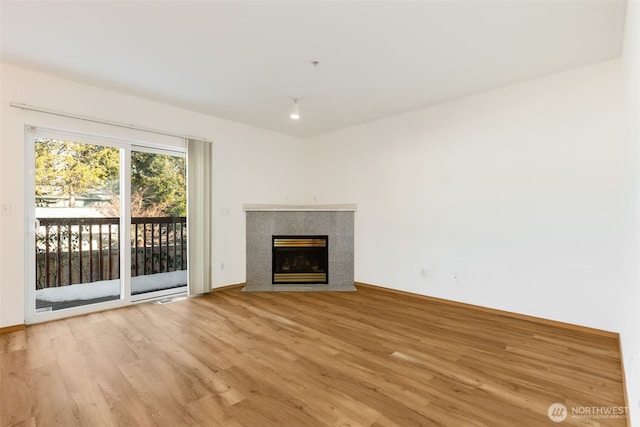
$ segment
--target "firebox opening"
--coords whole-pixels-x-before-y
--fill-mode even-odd
[[[307,283],[320,284],[328,284],[328,235],[298,236],[287,235],[289,236],[272,236],[273,243],[272,262],[272,284],[303,284]]]

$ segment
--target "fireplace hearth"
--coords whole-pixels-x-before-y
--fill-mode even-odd
[[[272,235],[272,284],[328,284],[329,265],[328,260],[328,235]]]

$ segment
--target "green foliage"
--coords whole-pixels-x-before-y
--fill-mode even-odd
[[[38,205],[45,206],[59,198],[64,198],[68,207],[76,207],[76,197],[80,195],[106,198],[112,211],[117,215],[119,202],[118,195],[120,191],[119,186],[120,150],[116,148],[47,138],[38,138],[35,142],[36,159],[35,180]],[[186,216],[186,165],[184,157],[133,151],[131,155],[131,205],[133,217]]]
[[[114,194],[118,194],[119,172],[119,150],[114,148],[47,138],[38,138],[35,144],[36,158],[35,184],[37,196],[61,196],[66,198],[70,207],[75,207],[76,196],[91,191],[97,191]]]
[[[133,152],[131,159],[131,181],[132,203],[132,216],[156,216],[160,215],[173,216],[186,216],[186,173],[185,158],[168,155],[142,152]]]

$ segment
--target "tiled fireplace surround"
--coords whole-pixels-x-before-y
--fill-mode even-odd
[[[353,204],[329,205],[267,205],[245,204],[246,218],[246,284],[245,291],[346,291],[355,290],[354,283],[354,216],[357,206]],[[329,284],[272,284],[272,239],[274,235],[328,235]]]

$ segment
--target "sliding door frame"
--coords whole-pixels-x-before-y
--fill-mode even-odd
[[[127,206],[129,217],[129,225],[131,222],[131,211],[130,207],[131,195],[130,191],[131,187],[130,183],[131,173],[131,163],[130,161],[132,152],[140,152],[157,154],[162,155],[167,155],[186,158],[186,150],[179,150],[145,146],[136,144],[130,147],[130,151],[128,164],[129,170],[129,182],[126,183],[129,191]],[[146,292],[141,294],[133,295],[129,294],[132,302],[140,302],[156,298],[164,297],[177,294],[182,294],[187,292],[187,283],[184,286],[156,291]],[[129,226],[129,232],[131,232],[131,227]],[[131,280],[131,274],[129,273],[129,277]],[[131,262],[129,258],[129,263]],[[130,267],[128,271],[130,272]]]
[[[130,183],[131,179],[131,150],[160,152],[167,154],[186,156],[186,148],[161,146],[156,144],[122,138],[59,129],[46,126],[25,125],[24,139],[25,155],[25,249],[25,324],[32,324],[126,306],[139,301],[143,301],[164,295],[162,291],[147,293],[144,298],[131,298],[131,256],[128,250],[131,240],[131,211],[130,207],[131,195]],[[36,231],[35,202],[35,140],[37,136],[52,137],[102,145],[120,149],[120,213],[119,217],[120,237],[120,299],[53,311],[36,313],[35,274],[35,235]]]

